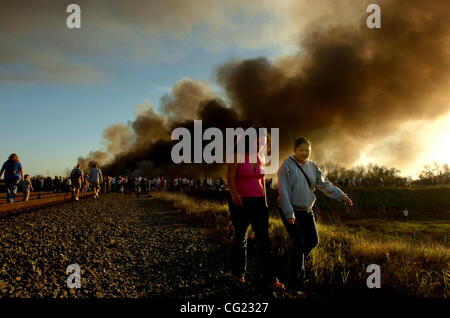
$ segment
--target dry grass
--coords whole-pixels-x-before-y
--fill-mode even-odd
[[[368,264],[378,264],[381,268],[381,283],[383,291],[400,296],[415,297],[434,297],[449,298],[450,272],[450,255],[448,245],[425,242],[414,243],[408,240],[395,239],[385,236],[376,238],[373,234],[357,234],[341,224],[334,224],[330,225],[318,224],[320,243],[307,260],[311,275],[310,286],[318,290],[330,290],[331,285],[334,292],[345,292],[354,293],[367,289],[366,280],[370,273],[365,272]],[[228,206],[205,200],[195,200],[181,193],[160,192],[151,194],[154,198],[172,203],[175,208],[182,209],[189,215],[221,232],[227,239],[231,239],[233,231],[228,212]],[[287,255],[290,245],[290,240],[280,219],[276,217],[270,217],[270,234],[276,255],[283,257]]]

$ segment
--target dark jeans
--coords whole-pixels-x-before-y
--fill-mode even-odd
[[[313,211],[309,210],[310,211],[295,211],[295,223],[289,225],[281,212],[280,215],[292,241],[291,255],[291,262],[290,266],[291,270],[291,282],[302,284],[305,278],[305,259],[318,244],[319,239],[314,216]]]
[[[232,250],[232,258],[231,262],[233,275],[238,276],[245,275],[247,267],[247,240],[248,228],[250,223],[255,234],[259,257],[263,267],[264,282],[270,284],[276,282],[277,279],[275,274],[273,258],[268,230],[269,228],[269,212],[265,202],[265,197],[242,197],[243,207],[234,205],[229,199],[229,207],[232,221],[234,228],[234,238]]]

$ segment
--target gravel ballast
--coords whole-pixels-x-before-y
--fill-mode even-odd
[[[168,204],[146,197],[137,199],[123,198],[116,194],[109,194],[96,199],[92,197],[73,202],[0,217],[0,297],[85,297],[92,298],[115,297],[175,297],[179,298],[254,297],[293,297],[289,293],[269,292],[257,284],[257,265],[253,266],[250,259],[249,267],[248,286],[237,286],[228,276],[231,247],[223,243],[222,237],[210,229],[198,225],[182,212],[171,208]],[[69,289],[66,284],[67,277],[66,268],[71,264],[78,264],[81,270],[81,288]]]

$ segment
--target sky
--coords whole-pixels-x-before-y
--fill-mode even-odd
[[[4,139],[0,148],[0,158],[7,158],[12,151],[18,154],[26,172],[34,174],[41,173],[62,174],[76,163],[78,156],[87,154],[91,150],[101,147],[103,129],[109,125],[134,119],[134,110],[137,105],[149,100],[156,105],[164,94],[170,93],[172,85],[183,78],[210,81],[215,65],[232,58],[249,58],[257,56],[277,56],[281,48],[273,43],[257,43],[248,47],[240,45],[241,39],[231,37],[218,48],[209,46],[210,41],[220,41],[222,30],[207,30],[211,25],[206,11],[199,16],[198,24],[188,18],[176,25],[167,20],[152,22],[146,21],[145,11],[140,17],[139,7],[147,7],[149,21],[154,17],[153,9],[161,9],[161,13],[178,20],[183,1],[171,1],[165,6],[155,2],[133,1],[128,6],[116,1],[110,6],[100,0],[97,8],[86,1],[77,2],[81,8],[82,29],[68,29],[65,24],[68,14],[64,8],[72,2],[60,1],[56,7],[48,1],[32,2],[19,1],[2,11],[5,16],[1,23],[6,27],[0,34],[7,40],[1,42],[2,50],[6,50],[0,61],[0,108],[2,115],[0,119],[1,131],[10,137]],[[230,9],[228,26],[241,18],[237,8]],[[253,16],[254,28],[263,23],[267,16]],[[135,24],[127,21],[126,17],[136,17],[145,20]],[[96,40],[103,41],[106,37],[111,41],[103,47],[96,44]],[[199,7],[192,9],[194,15],[203,10],[198,0]],[[251,32],[258,32],[246,23],[240,23]],[[114,7],[117,11],[107,13]],[[85,47],[85,52],[77,47]],[[184,31],[184,26],[190,29]]]
[[[0,149],[0,158],[6,159],[13,152],[18,154],[26,172],[32,175],[40,174],[63,175],[76,164],[78,157],[88,155],[91,150],[108,148],[103,134],[106,127],[119,123],[133,123],[140,104],[153,104],[157,112],[161,110],[161,97],[172,94],[174,85],[184,80],[206,83],[212,92],[226,100],[227,95],[216,81],[217,68],[230,61],[264,57],[275,64],[285,56],[302,54],[304,48],[299,43],[311,28],[321,29],[332,24],[351,23],[367,16],[364,1],[357,5],[350,5],[351,1],[318,1],[313,5],[308,1],[283,0],[279,1],[211,1],[207,0],[185,1],[177,0],[159,1],[1,1],[0,17],[0,131],[3,137]],[[417,176],[423,165],[434,161],[449,162],[450,114],[450,97],[439,93],[436,98],[448,107],[430,120],[420,117],[402,123],[393,134],[379,138],[368,144],[354,164],[373,162],[400,167],[405,175]],[[396,151],[396,140],[415,131],[415,140],[422,146],[410,149],[415,159],[402,163],[403,154],[386,159],[383,153],[389,144],[389,151]],[[66,25],[66,6],[76,2],[81,8],[81,29],[69,29]]]
[[[1,111],[5,116],[0,117],[0,128],[12,137],[4,139],[0,152],[0,158],[7,158],[12,151],[18,153],[25,169],[33,174],[41,173],[60,174],[64,173],[65,169],[75,164],[78,156],[87,154],[91,150],[101,147],[103,129],[112,124],[134,120],[134,110],[140,104],[146,101],[151,101],[156,104],[164,94],[170,93],[171,85],[179,80],[187,77],[198,80],[208,80],[213,66],[235,55],[242,57],[251,57],[269,53],[272,49],[260,50],[230,49],[215,53],[209,53],[200,48],[194,48],[190,55],[174,63],[154,62],[144,67],[132,63],[122,62],[107,69],[115,77],[103,83],[68,84],[29,82],[2,82],[0,86]]]

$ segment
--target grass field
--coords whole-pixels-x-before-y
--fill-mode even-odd
[[[318,215],[319,246],[313,251],[307,261],[309,272],[307,287],[317,295],[361,295],[368,291],[366,280],[369,275],[366,271],[368,264],[378,264],[381,269],[381,280],[383,295],[391,295],[409,297],[430,297],[449,298],[450,272],[450,252],[449,245],[443,242],[443,235],[445,231],[450,234],[449,215],[445,207],[450,196],[445,199],[442,195],[446,190],[436,194],[428,190],[419,193],[419,197],[425,200],[434,198],[435,205],[428,208],[415,197],[407,199],[410,193],[407,188],[404,197],[390,194],[388,189],[380,189],[375,198],[367,199],[369,209],[354,208],[350,210],[341,206],[332,211],[334,202],[318,198],[320,208]],[[198,221],[214,229],[228,241],[232,239],[233,232],[227,204],[194,199],[181,193],[155,192],[152,197],[171,203],[175,207],[183,210]],[[275,254],[282,269],[286,269],[287,258],[290,242],[281,220],[272,209],[270,220],[270,235]],[[404,200],[410,200],[408,206],[412,215],[407,223],[402,222],[402,217],[393,214],[394,206],[384,206],[376,213],[374,202],[390,202],[400,208],[404,206]],[[416,239],[411,238],[411,229],[416,228]],[[364,192],[365,196],[372,195]],[[361,201],[355,200],[357,204]]]

